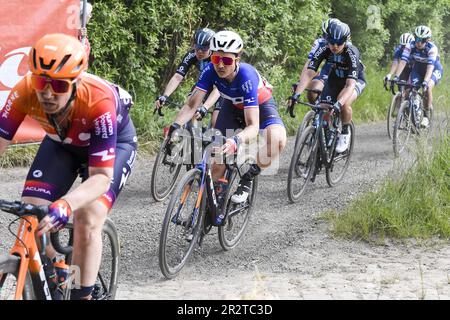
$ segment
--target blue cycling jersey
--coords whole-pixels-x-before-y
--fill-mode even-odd
[[[200,76],[196,85],[196,88],[206,92],[210,91],[214,86],[218,89],[222,97],[231,101],[235,107],[241,109],[253,107],[257,107],[271,98],[272,94],[272,90],[270,85],[266,80],[262,78],[258,71],[252,66],[246,63],[240,63],[237,74],[233,81],[231,83],[224,79],[219,77],[216,72],[212,63],[209,63],[204,69]]]
[[[396,61],[402,60],[401,59],[403,54],[404,48],[405,50],[405,45],[398,45],[394,50],[393,60]]]
[[[407,62],[409,61],[415,64],[414,65],[418,64],[427,65],[434,65],[439,59],[438,52],[438,48],[431,42],[427,42],[423,49],[418,49],[415,45],[415,41],[412,41],[410,44],[406,45],[404,50],[401,59]]]

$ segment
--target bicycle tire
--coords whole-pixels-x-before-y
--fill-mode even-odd
[[[164,145],[165,146],[169,138],[166,138],[161,145],[153,166],[151,180],[151,195],[155,201],[160,202],[167,198],[174,188],[179,175],[183,164],[181,162],[173,167],[169,164],[169,173],[173,173],[172,179],[168,179],[169,175],[162,175],[163,180],[160,184],[159,178],[162,165],[163,166],[167,166],[162,163],[165,155]],[[166,186],[164,182],[168,181],[170,183]],[[159,189],[162,184],[163,188]],[[182,156],[179,157],[182,158]]]
[[[238,178],[237,169],[235,168],[230,180],[229,186],[225,195],[221,210],[221,214],[225,215],[225,223],[223,226],[219,226],[218,231],[219,242],[222,248],[226,251],[232,250],[239,244],[243,237],[250,221],[255,203],[258,184],[258,177],[255,177],[252,183],[252,189],[248,200],[244,206],[247,205],[246,208],[239,209],[238,205],[235,204],[230,200],[235,191],[233,186],[234,182],[237,182],[235,186],[237,187],[239,181]],[[238,224],[235,221],[242,217],[242,224],[236,228],[233,227]],[[236,215],[230,215],[230,210],[235,210],[240,210]],[[228,235],[233,235],[232,230],[236,231],[236,235],[229,238]],[[246,212],[244,217],[241,210],[245,210]]]
[[[201,181],[201,171],[195,167],[189,171],[183,176],[171,197],[164,219],[160,236],[158,255],[160,270],[167,279],[171,279],[177,276],[184,266],[196,245],[203,226],[204,212],[201,205],[196,211],[196,205],[200,191]],[[175,264],[172,266],[173,258],[171,255],[172,248],[177,249],[178,245],[187,243],[182,250],[182,256],[175,260]],[[179,227],[178,231],[182,231],[180,241],[176,241],[174,246],[168,241],[175,240],[169,229],[170,226]],[[194,183],[198,185],[198,190],[193,191],[197,193],[194,197],[190,198],[192,192]],[[194,205],[189,211],[189,205],[192,199]],[[173,214],[176,207],[179,211]],[[186,213],[182,211],[187,208]]]
[[[316,136],[316,130],[313,126],[308,126],[304,131],[300,139],[298,144],[295,148],[291,159],[288,176],[287,185],[287,189],[288,197],[291,203],[294,203],[298,201],[306,188],[314,171],[316,159],[317,159],[317,150],[319,141]],[[301,172],[298,166],[302,152],[309,145],[309,154],[306,160],[306,164],[305,169],[307,170],[306,175],[302,175],[303,181],[300,181],[300,189],[297,193],[294,189],[294,180],[301,177],[296,173]]]
[[[102,258],[96,282],[94,286],[93,299],[98,300],[114,300],[117,292],[119,270],[120,244],[117,230],[113,221],[109,218],[107,218],[103,226],[102,233],[103,243]],[[70,299],[70,286],[67,286],[63,293],[64,299]],[[73,224],[69,222],[64,229],[73,230]],[[71,254],[66,259],[66,263],[70,264],[71,260]],[[107,237],[108,244],[105,244],[105,240],[103,236]]]
[[[329,186],[332,187],[336,186],[340,182],[344,176],[347,170],[352,156],[355,138],[355,126],[352,120],[349,127],[351,133],[350,138],[350,144],[347,150],[342,154],[336,155],[335,150],[336,145],[334,145],[332,163],[330,167],[326,167],[326,180]],[[345,162],[340,174],[335,178],[332,177],[332,174],[335,168],[335,164],[342,159],[343,157]]]
[[[2,255],[0,258],[0,300],[10,300],[14,299],[15,292],[17,285],[17,279],[19,271],[20,263],[20,257],[15,256],[11,255]],[[32,280],[28,270],[25,277],[25,280],[22,297],[23,300],[35,300],[36,298],[34,292]]]
[[[406,101],[402,102],[398,113],[394,127],[393,134],[393,148],[395,157],[398,157],[405,147],[408,141],[411,134],[412,119],[412,115],[410,111],[410,103],[407,99]],[[406,131],[406,137],[402,143],[400,140],[400,135],[402,131]],[[405,121],[405,128],[402,127],[403,121]]]
[[[311,125],[311,123],[314,119],[315,115],[315,113],[313,110],[309,110],[305,115],[302,120],[301,124],[299,126],[297,131],[296,138],[294,146],[296,147],[301,136],[305,128]]]
[[[399,91],[393,98],[390,105],[389,106],[387,114],[387,131],[389,139],[393,140],[393,123],[395,123],[396,116],[395,114],[395,110],[397,110],[397,114],[400,107],[401,101],[401,94]]]

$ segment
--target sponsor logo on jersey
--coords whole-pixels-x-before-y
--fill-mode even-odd
[[[10,112],[12,107],[13,102],[19,97],[19,95],[17,91],[15,91],[11,93],[2,111],[2,118],[8,118]]]
[[[105,150],[95,153],[92,154],[92,156],[97,156],[101,157],[101,161],[108,161],[115,158],[115,153],[114,155],[115,150],[112,148],[108,149],[110,150]]]
[[[110,112],[107,112],[94,120],[95,134],[96,136],[100,136],[104,139],[106,139],[114,134],[114,130],[112,118]]]
[[[49,195],[51,195],[51,192],[48,190],[44,188],[40,187],[31,186],[27,186],[25,189],[25,191],[29,191],[43,193]]]

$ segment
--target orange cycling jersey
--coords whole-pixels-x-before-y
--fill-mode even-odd
[[[66,145],[82,148],[88,148],[89,166],[98,167],[113,167],[114,163],[116,143],[119,140],[123,142],[135,140],[135,132],[127,111],[132,105],[132,100],[130,95],[122,89],[100,78],[88,73],[83,73],[77,86],[76,98],[68,116],[70,125],[63,142],[41,107],[34,90],[31,86],[30,75],[25,76],[11,91],[7,100],[0,112],[0,137],[11,140],[26,115],[38,121],[51,139]]]

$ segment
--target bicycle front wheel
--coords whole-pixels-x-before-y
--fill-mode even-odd
[[[395,122],[400,106],[401,102],[401,94],[399,91],[393,98],[390,105],[388,109],[387,118],[387,130],[389,138],[392,140],[393,136],[393,126]]]
[[[172,151],[172,155],[167,155],[165,151],[165,146],[168,141],[167,137],[163,142],[156,157],[152,172],[151,183],[151,194],[154,199],[159,202],[164,200],[170,193],[173,190],[181,169],[183,160],[182,149],[182,143],[175,145]]]
[[[18,284],[18,278],[20,262],[20,257],[8,255],[0,256],[0,300],[14,300]],[[24,300],[34,300],[35,298],[32,282],[29,272],[27,271],[25,278],[25,281],[23,289],[22,298]]]
[[[295,147],[296,147],[302,135],[304,130],[311,125],[313,121],[315,116],[315,112],[313,110],[309,110],[305,115],[298,129],[296,136]]]
[[[164,276],[169,279],[174,278],[182,269],[186,263],[196,244],[202,228],[203,212],[199,197],[202,197],[201,190],[201,172],[197,167],[187,172],[177,186],[176,191],[172,194],[170,202],[167,208],[161,231],[159,249],[159,262],[160,268]]]
[[[255,202],[258,182],[258,177],[255,177],[252,183],[252,187],[247,200],[243,203],[237,204],[232,202],[231,198],[237,189],[239,182],[239,176],[237,173],[237,169],[235,169],[231,176],[229,186],[221,208],[221,212],[225,217],[225,221],[223,226],[219,226],[218,233],[219,241],[222,248],[227,251],[236,247],[240,242],[248,226]],[[245,163],[241,168],[241,172],[246,172],[249,166]]]
[[[335,150],[333,152],[333,156],[332,161],[330,166],[326,168],[326,178],[327,182],[330,187],[336,186],[342,179],[347,171],[348,167],[352,154],[355,138],[355,127],[353,121],[349,125],[350,135],[350,140],[348,149],[346,151],[337,154]]]
[[[411,134],[412,122],[412,118],[410,105],[410,101],[404,101],[401,105],[398,113],[394,127],[393,134],[393,144],[394,156],[398,157],[408,144],[409,139]]]
[[[290,165],[287,183],[287,191],[289,200],[293,203],[297,202],[308,184],[314,171],[317,152],[318,145],[318,141],[315,137],[316,132],[314,127],[310,126],[304,129],[304,131],[297,145],[294,150]]]

